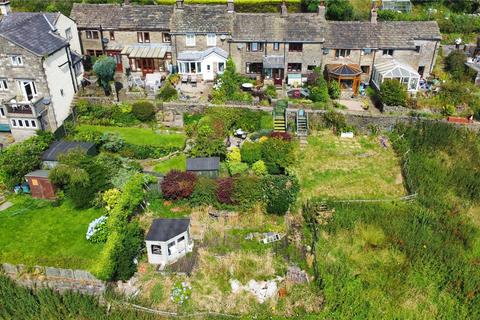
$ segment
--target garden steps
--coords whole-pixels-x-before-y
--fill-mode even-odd
[[[304,136],[308,135],[308,115],[303,110],[299,110],[296,115],[296,119],[297,121],[296,125],[297,129],[297,135],[300,136]]]

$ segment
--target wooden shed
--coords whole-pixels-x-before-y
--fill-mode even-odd
[[[187,172],[192,172],[198,175],[204,176],[206,177],[215,178],[219,176],[220,158],[218,157],[210,157],[206,158],[191,158],[187,159]]]
[[[52,200],[56,198],[55,193],[55,187],[53,183],[49,180],[48,176],[50,171],[48,170],[37,170],[30,173],[25,176],[30,188],[32,197],[42,199],[48,199]]]
[[[59,156],[66,154],[73,150],[79,149],[83,151],[87,155],[94,156],[98,153],[95,144],[90,142],[64,141],[54,141],[50,146],[42,155],[42,161],[44,166],[48,168],[52,169],[58,164]]]

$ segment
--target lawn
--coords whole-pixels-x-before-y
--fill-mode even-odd
[[[334,135],[329,131],[323,131],[308,137],[308,144],[304,150],[299,151],[296,172],[299,178],[301,186],[301,199],[305,200],[314,196],[350,199],[372,199],[397,198],[404,194],[399,160],[390,146],[386,149],[380,146],[379,138],[363,136],[352,139],[342,139]]]
[[[180,154],[182,155],[175,156],[171,158],[161,162],[155,165],[154,170],[156,172],[162,173],[165,174],[172,170],[186,171],[186,155],[184,154]]]
[[[80,125],[78,128],[79,131],[95,130],[103,133],[106,132],[119,134],[120,136],[124,138],[127,143],[138,145],[163,146],[168,146],[182,148],[185,143],[185,135],[182,133],[167,133],[157,134],[154,130],[147,128],[121,127],[100,126],[90,125]]]
[[[15,204],[5,211],[0,212],[0,263],[6,262],[15,264],[36,265],[66,268],[85,269],[90,269],[98,258],[104,245],[98,244],[93,244],[85,239],[86,232],[90,222],[102,215],[102,211],[95,209],[81,210],[75,209],[66,201],[56,208],[48,201],[32,199],[28,196],[18,196],[10,200]]]

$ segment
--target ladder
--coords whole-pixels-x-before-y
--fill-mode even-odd
[[[297,135],[300,136],[307,136],[308,134],[308,114],[302,109],[301,109],[297,111],[296,116],[296,121]]]

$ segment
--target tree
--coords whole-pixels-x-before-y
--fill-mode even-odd
[[[406,88],[398,80],[392,79],[387,79],[382,83],[380,87],[380,91],[379,95],[381,100],[385,105],[392,106],[405,106],[408,96]]]
[[[466,55],[462,52],[457,50],[454,50],[446,57],[445,62],[445,67],[446,71],[450,73],[452,77],[456,80],[462,80],[464,77],[466,72],[466,68],[465,63],[467,59]]]
[[[94,63],[93,70],[99,79],[100,85],[104,88],[105,92],[109,92],[110,89],[109,84],[114,78],[116,66],[116,63],[114,58],[106,56],[102,56]]]
[[[345,21],[353,20],[354,16],[354,9],[349,0],[331,0],[327,2],[327,6],[326,17],[328,20]]]
[[[137,101],[139,102],[135,102],[132,106],[132,112],[138,120],[143,121],[148,121],[153,119],[155,115],[155,106],[151,103],[148,101]]]

